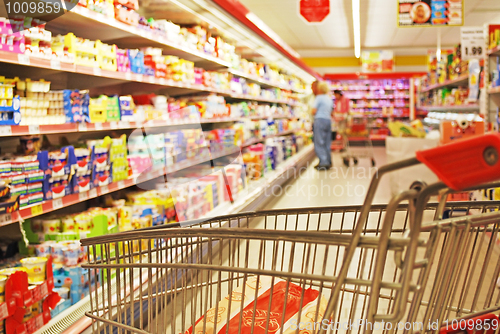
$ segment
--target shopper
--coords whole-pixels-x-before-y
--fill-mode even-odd
[[[336,124],[336,131],[332,132],[332,138],[336,138],[337,132],[343,134],[345,131],[347,124],[347,120],[350,110],[350,100],[343,95],[342,91],[338,90],[334,91],[335,100],[335,104],[334,117]]]
[[[333,103],[331,96],[329,94],[329,85],[325,82],[319,82],[316,86],[316,96],[314,106],[312,110],[314,117],[314,123],[313,130],[315,151],[317,156],[319,159],[319,164],[314,167],[318,170],[325,170],[330,169],[332,165],[331,156],[331,131]]]

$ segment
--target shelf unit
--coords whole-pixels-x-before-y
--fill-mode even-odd
[[[386,122],[392,120],[400,120],[402,121],[412,119],[415,112],[414,78],[421,76],[421,72],[398,73],[364,73],[342,74],[326,74],[324,78],[331,82],[331,91],[340,90],[345,94],[342,94],[352,102],[350,107],[352,116],[357,119],[368,119],[367,124],[370,129],[370,137],[372,141],[384,141],[389,131]],[[361,138],[353,138],[354,141],[361,141],[366,139]],[[384,120],[382,125],[380,121],[375,123],[375,119]],[[380,101],[385,101],[384,105],[380,105]]]
[[[90,199],[98,197],[145,182],[149,181],[161,176],[188,168],[206,162],[239,153],[244,148],[264,141],[268,139],[289,135],[295,132],[291,130],[261,138],[251,139],[238,148],[226,150],[222,152],[212,152],[207,156],[189,160],[185,160],[167,167],[156,168],[144,174],[138,175],[134,175],[125,180],[114,182],[106,186],[97,187],[85,192],[69,195],[56,199],[49,200],[39,204],[28,206],[12,213],[10,217],[4,217],[1,221],[0,226],[6,225],[45,214],[86,201]]]
[[[227,97],[236,99],[281,104],[287,104],[293,106],[298,105],[297,101],[272,99],[257,96],[237,94],[231,91],[221,90],[201,85],[187,84],[168,79],[161,78],[128,72],[109,71],[91,67],[83,66],[57,61],[44,59],[36,57],[31,57],[27,55],[8,52],[4,51],[0,51],[0,62],[56,71],[71,73],[93,77],[99,77],[109,79],[118,80],[126,82],[134,82],[152,86],[156,89],[165,88],[176,88],[195,93],[198,92],[205,92],[216,93]]]
[[[500,109],[500,82],[496,81],[496,87],[492,81],[494,77],[493,72],[497,70],[496,78],[498,75],[498,70],[500,67],[500,45],[498,45],[492,49],[490,49],[490,35],[495,34],[494,30],[500,29],[500,21],[495,24],[487,24],[484,26],[485,36],[485,47],[487,51],[485,55],[484,64],[484,68],[487,74],[485,77],[485,86],[486,88],[481,91],[486,93],[483,102],[485,113],[488,115],[489,121],[493,126],[493,130],[500,131],[499,117]]]
[[[162,48],[165,55],[173,55],[194,62],[196,67],[214,71],[229,72],[234,76],[257,84],[264,88],[275,88],[288,91],[282,100],[260,96],[244,95],[225,90],[138,74],[104,70],[99,68],[80,66],[57,59],[45,59],[34,56],[0,51],[0,63],[11,65],[3,67],[6,75],[19,72],[18,77],[50,77],[49,81],[64,76],[67,86],[63,88],[94,89],[99,90],[103,87],[120,86],[120,96],[133,92],[152,92],[161,91],[163,95],[177,96],[201,93],[212,93],[226,97],[226,101],[250,101],[269,104],[282,104],[294,107],[303,106],[295,96],[306,93],[299,85],[291,86],[292,81],[272,82],[255,75],[251,75],[234,68],[228,62],[172,41],[152,31],[129,25],[77,5],[73,10],[48,23],[46,29],[56,34],[66,34],[69,30],[79,37],[117,45],[121,48],[138,48],[147,46]],[[291,130],[261,138],[250,139],[239,147],[209,153],[208,150],[194,158],[164,167],[153,168],[138,175],[84,192],[69,195],[22,208],[14,213],[0,217],[0,226],[18,223],[31,218],[54,212],[84,203],[96,198],[141,184],[169,174],[215,160],[232,161],[244,148],[276,137],[293,135],[297,130]],[[79,134],[94,132],[102,133],[143,128],[172,129],[197,127],[201,124],[218,125],[246,120],[260,120],[297,117],[280,114],[276,115],[179,120],[172,119],[144,122],[129,122],[123,121],[100,123],[39,124],[16,126],[0,126],[0,138],[7,141],[11,137],[30,135]],[[249,182],[247,191],[238,195],[233,203],[224,202],[208,214],[212,216],[241,212],[245,210],[254,210],[262,206],[271,194],[268,190],[287,181],[294,173],[289,173],[290,169],[304,167],[314,156],[314,148],[310,145],[299,150],[297,154],[286,160],[275,170],[265,174],[260,180]],[[84,313],[89,310],[89,298],[87,297],[51,320],[47,325],[40,329],[37,333],[52,334],[61,333],[68,330],[78,334],[89,327],[91,323]],[[296,95],[289,99],[289,92]],[[105,89],[103,94],[112,95]],[[285,66],[288,71],[294,66]]]
[[[465,85],[468,85],[469,76],[467,75],[462,75],[457,78],[453,80],[448,80],[443,83],[432,85],[422,89],[420,93],[430,92],[430,91],[446,87],[457,87]]]
[[[480,109],[479,105],[465,105],[463,106],[423,106],[418,109],[429,112],[431,111],[450,112],[478,112]]]
[[[104,40],[110,43],[117,43],[124,47],[132,47],[145,46],[158,47],[163,49],[165,54],[177,56],[184,59],[195,62],[198,66],[206,69],[223,70],[228,70],[234,75],[241,77],[260,84],[266,87],[278,88],[302,93],[303,89],[295,89],[290,86],[272,82],[264,79],[241,72],[237,69],[233,69],[231,64],[223,60],[208,54],[190,48],[174,41],[170,41],[163,35],[159,34],[154,31],[140,27],[135,27],[121,22],[115,19],[80,6],[75,6],[75,8],[47,24],[49,30],[59,31],[63,32],[70,26],[75,35],[90,39],[95,39]],[[94,29],[87,29],[90,25]]]

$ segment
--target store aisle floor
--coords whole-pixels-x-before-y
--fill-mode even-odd
[[[310,162],[301,172],[295,171],[294,175],[289,182],[281,187],[272,190],[276,198],[265,207],[265,209],[297,208],[304,207],[327,206],[342,206],[362,204],[367,192],[372,175],[376,174],[378,168],[386,164],[386,157],[385,148],[381,147],[375,147],[374,151],[376,163],[376,167],[372,167],[369,159],[360,159],[356,166],[345,167],[342,161],[341,153],[332,153],[333,168],[328,171],[318,171],[313,168],[318,162],[317,158]],[[387,204],[391,197],[388,177],[382,179],[375,197],[374,203]],[[353,152],[360,151],[360,148],[352,148]]]

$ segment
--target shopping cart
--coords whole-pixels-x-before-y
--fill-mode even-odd
[[[368,158],[371,162],[372,166],[375,166],[374,151],[366,118],[358,118],[354,117],[349,121],[349,125],[343,135],[344,148],[342,156],[343,162],[346,167],[349,167],[351,158],[355,166],[361,158]],[[362,148],[358,149],[355,151],[351,150],[350,145],[350,141],[355,141],[359,143]]]
[[[89,252],[89,273],[101,284],[90,294],[91,310],[86,314],[93,319],[93,333],[292,333],[383,332],[393,333],[430,332],[457,333],[456,328],[469,328],[472,320],[475,329],[497,328],[500,309],[500,292],[496,284],[500,271],[498,236],[500,227],[500,201],[446,203],[447,194],[458,190],[487,189],[500,186],[500,182],[487,183],[500,178],[500,134],[491,134],[416,153],[417,157],[381,167],[373,178],[362,206],[287,209],[245,213],[175,224],[174,228],[163,226],[81,240]],[[379,180],[387,173],[423,162],[443,180],[430,186],[419,181],[384,205],[372,205]],[[442,200],[430,204],[430,198],[438,193]],[[473,329],[467,333],[484,333]]]

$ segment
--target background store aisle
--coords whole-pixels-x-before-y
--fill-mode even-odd
[[[309,163],[307,169],[303,168],[299,174],[298,169],[287,184],[277,187],[272,190],[276,198],[265,207],[265,209],[298,208],[302,207],[359,205],[363,203],[372,175],[377,172],[377,168],[386,164],[386,159],[385,148],[374,148],[375,159],[377,163],[377,167],[371,167],[370,161],[366,159],[360,159],[358,165],[347,168],[343,165],[341,153],[332,153],[333,168],[328,171],[318,171],[313,168],[317,163],[317,159]],[[391,197],[388,176],[382,179],[375,197],[374,203],[381,204],[387,204]],[[353,154],[361,148],[353,148]]]

